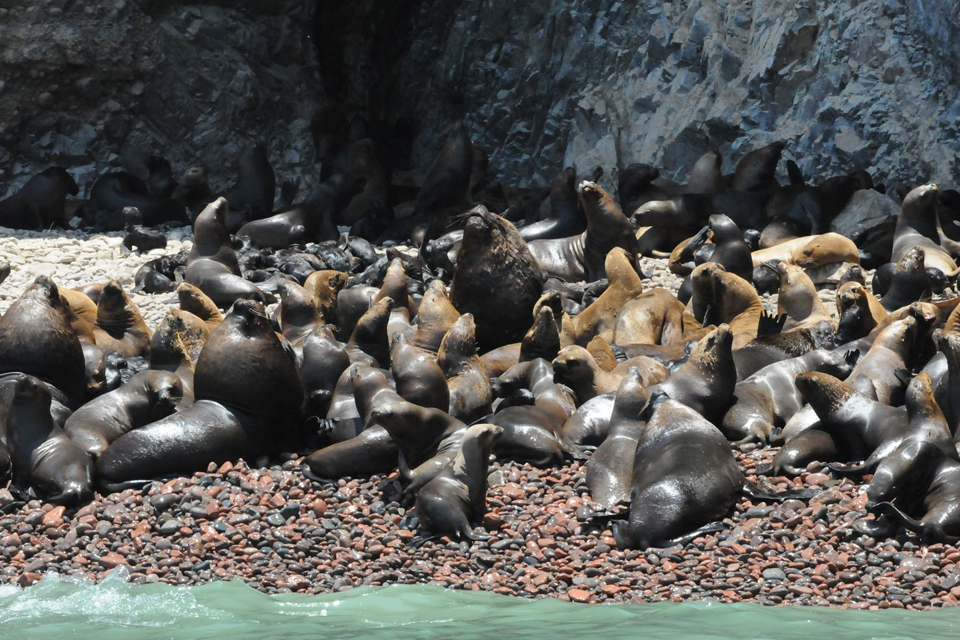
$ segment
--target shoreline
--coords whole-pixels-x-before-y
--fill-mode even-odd
[[[199,474],[105,496],[71,512],[33,501],[0,516],[0,554],[7,560],[0,572],[0,583],[33,584],[48,571],[100,581],[121,564],[126,566],[130,582],[187,585],[237,578],[263,593],[334,593],[360,586],[417,583],[530,598],[553,597],[574,602],[623,603],[710,601],[864,609],[906,608],[923,610],[957,605],[960,594],[960,549],[944,544],[925,546],[911,533],[878,542],[858,534],[849,524],[865,513],[857,484],[835,480],[813,468],[794,481],[784,477],[760,478],[761,487],[781,491],[799,485],[824,489],[808,502],[792,500],[770,505],[743,497],[720,531],[700,537],[684,548],[618,551],[606,525],[593,529],[581,520],[589,507],[582,464],[572,463],[552,470],[511,463],[493,463],[484,528],[495,538],[467,545],[444,538],[412,548],[417,526],[406,507],[383,496],[397,486],[389,476],[316,483],[299,474],[299,458],[292,458],[268,468],[249,468],[242,460]],[[757,482],[754,466],[771,458],[772,448],[737,454],[749,480]],[[0,508],[10,509],[10,495],[0,490]]]

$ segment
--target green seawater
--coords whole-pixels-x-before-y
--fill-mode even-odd
[[[213,583],[196,587],[173,587],[165,585],[132,585],[118,578],[93,585],[50,576],[31,588],[0,587],[0,636],[3,640],[93,638],[98,640],[163,639],[297,640],[302,639],[429,638],[463,640],[562,639],[610,640],[628,638],[679,640],[735,638],[739,640],[808,638],[822,640],[911,639],[923,640],[954,639],[960,635],[960,608],[921,613],[890,610],[876,612],[835,610],[820,608],[773,608],[756,605],[723,605],[714,603],[614,605],[587,606],[561,602],[554,599],[531,601],[484,593],[470,593],[427,586],[396,586],[358,589],[325,596],[265,595],[237,581]]]

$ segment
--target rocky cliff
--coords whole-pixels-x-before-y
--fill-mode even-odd
[[[605,166],[611,185],[617,169],[633,162],[655,163],[678,180],[703,150],[720,149],[728,169],[744,151],[782,138],[805,174],[819,177],[865,167],[885,183],[900,179],[936,180],[951,187],[960,183],[960,6],[952,0],[724,0],[718,1],[514,0],[291,0],[216,2],[49,0],[40,3],[14,0],[0,8],[0,184],[9,189],[52,162],[66,165],[85,188],[99,171],[119,165],[143,174],[142,160],[156,150],[164,152],[178,171],[201,161],[210,167],[215,184],[229,183],[237,149],[258,136],[267,140],[279,176],[303,175],[309,185],[317,172],[308,130],[312,112],[324,99],[350,100],[375,124],[403,167],[413,137],[412,163],[427,166],[452,125],[461,119],[491,155],[491,168],[504,180],[523,185],[544,184],[565,164]]]

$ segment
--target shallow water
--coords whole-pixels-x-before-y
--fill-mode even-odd
[[[562,637],[667,639],[671,640],[736,638],[742,640],[810,638],[835,640],[956,638],[960,632],[960,608],[922,613],[902,611],[847,611],[818,608],[773,608],[756,605],[724,605],[713,603],[618,605],[579,605],[548,599],[533,601],[479,592],[468,593],[428,586],[397,586],[359,589],[325,596],[267,596],[239,582],[218,582],[196,587],[173,587],[166,585],[132,585],[120,579],[109,579],[98,585],[49,577],[24,591],[14,586],[0,587],[0,637],[7,639],[37,639],[96,638],[100,640],[208,639],[217,638],[270,640],[387,638],[395,640],[410,638],[505,639]]]

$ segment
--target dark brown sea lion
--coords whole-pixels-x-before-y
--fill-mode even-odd
[[[68,221],[65,212],[65,202],[67,195],[77,195],[79,191],[78,185],[66,170],[60,167],[52,167],[31,178],[19,191],[0,202],[0,226],[17,229],[42,230],[54,225],[68,229]]]
[[[471,422],[489,414],[493,397],[490,382],[490,373],[483,361],[476,353],[476,326],[472,314],[463,314],[454,324],[444,337],[437,355],[437,361],[447,379],[450,395],[449,414],[466,422]]]
[[[305,244],[312,241],[332,240],[336,238],[336,228],[330,219],[337,202],[349,194],[349,185],[344,185],[340,180],[324,182],[313,190],[305,200],[283,208],[276,213],[263,218],[246,222],[236,232],[237,237],[248,237],[255,247],[266,247],[276,249],[285,249],[294,244]]]
[[[616,394],[608,435],[587,462],[586,482],[591,498],[606,510],[611,510],[630,496],[635,454],[638,440],[646,423],[639,417],[650,398],[638,369],[632,369],[623,379]]]
[[[40,275],[8,309],[0,320],[0,374],[19,372],[37,377],[52,387],[54,398],[73,408],[79,407],[85,399],[85,361],[81,344],[69,322],[68,307],[52,280]]]
[[[276,179],[268,157],[265,145],[261,140],[245,148],[237,157],[238,177],[236,183],[222,194],[229,204],[229,212],[225,214],[224,223],[229,232],[236,233],[247,221],[265,218],[272,213],[276,189]]]
[[[618,548],[666,547],[694,534],[698,528],[722,518],[737,501],[743,489],[744,478],[728,443],[719,430],[694,410],[672,399],[660,399],[640,435],[635,454],[630,499],[629,521],[613,521],[612,528]]]
[[[190,167],[183,175],[172,193],[171,198],[180,203],[189,210],[191,221],[199,214],[208,203],[214,200],[213,194],[210,188],[207,168],[202,166]]]
[[[521,341],[528,328],[533,309],[542,292],[543,280],[536,262],[514,226],[508,221],[480,206],[469,211],[450,291],[450,301],[459,312],[473,314],[477,327],[477,339],[481,349],[485,351],[507,344]]]
[[[104,286],[97,305],[97,321],[94,327],[94,333],[97,345],[104,353],[116,352],[125,358],[138,357],[149,357],[150,342],[152,334],[135,304],[127,295],[118,281],[112,280]]]
[[[92,471],[90,458],[75,444],[67,436],[51,417],[51,391],[41,379],[27,375],[19,375],[16,380],[6,417],[6,431],[10,454],[13,465],[13,483],[25,489],[30,486],[45,502],[72,506],[92,498]]]
[[[303,342],[302,351],[302,362],[299,373],[304,392],[304,415],[308,420],[313,419],[320,420],[326,416],[337,381],[350,365],[349,356],[341,343],[336,340],[331,329],[325,325],[315,328]]]
[[[353,362],[361,362],[370,357],[383,366],[388,366],[390,349],[388,334],[388,323],[394,302],[392,298],[387,297],[381,299],[372,305],[357,323],[346,345],[347,351]]]
[[[525,226],[520,229],[521,236],[528,242],[535,240],[565,238],[577,235],[585,231],[587,227],[587,219],[579,207],[576,185],[576,169],[567,166],[564,171],[556,176],[551,184],[549,200],[550,208],[550,218]]]
[[[539,307],[535,313],[534,323],[521,342],[518,362],[524,362],[538,358],[551,360],[557,356],[561,347],[561,341],[559,332],[552,308],[544,305]]]
[[[96,181],[90,191],[90,202],[95,212],[94,227],[107,230],[122,230],[124,226],[123,210],[128,207],[136,207],[142,216],[142,224],[152,228],[163,222],[170,221],[186,223],[187,217],[183,207],[180,203],[168,197],[157,197],[150,195],[148,186],[136,176],[125,171],[116,171],[101,175]]]
[[[779,186],[775,177],[776,169],[785,146],[784,142],[778,141],[748,153],[740,159],[736,166],[731,186],[733,190],[746,192],[757,191],[766,191]]]
[[[213,300],[219,307],[226,308],[238,299],[253,299],[264,303],[272,301],[273,297],[266,294],[252,283],[241,278],[239,264],[224,223],[228,207],[227,201],[221,197],[207,206],[194,220],[194,243],[188,258],[185,276],[186,281],[196,286]]]
[[[440,473],[421,488],[416,497],[416,512],[422,529],[434,535],[450,534],[468,540],[485,540],[491,537],[477,534],[472,527],[481,521],[486,511],[487,467],[491,451],[503,432],[502,428],[491,424],[478,424],[469,428],[464,432],[459,451]]]
[[[255,301],[241,300],[236,303],[221,325],[210,336],[197,362],[194,377],[195,403],[178,413],[123,435],[108,448],[97,461],[97,475],[102,484],[110,488],[170,473],[188,473],[204,468],[210,461],[221,462],[242,457],[250,459],[302,446],[302,389],[293,358],[282,346],[261,305]]]
[[[733,335],[728,325],[722,324],[701,339],[691,353],[687,362],[662,383],[648,387],[651,397],[657,394],[661,394],[678,401],[695,410],[709,421],[719,424],[733,400],[733,394],[736,384],[736,372],[731,350],[733,339]]]
[[[721,430],[728,439],[740,443],[755,441],[766,442],[774,429],[783,427],[787,420],[803,407],[804,402],[795,383],[796,374],[807,371],[817,371],[844,378],[850,374],[852,367],[850,354],[818,349],[804,355],[773,363],[761,369],[737,384],[734,391],[736,402],[727,412],[720,426]]]
[[[939,269],[945,276],[953,278],[960,272],[954,259],[940,245],[939,225],[937,213],[939,191],[936,184],[926,184],[911,190],[904,199],[898,216],[890,262],[899,262],[913,247],[920,247],[925,254],[924,267]]]
[[[579,185],[579,200],[587,218],[587,229],[580,235],[554,240],[536,240],[529,243],[530,251],[541,269],[548,274],[572,281],[584,280],[590,282],[606,277],[605,260],[608,253],[617,246],[626,251],[633,265],[637,264],[637,244],[633,226],[610,195],[597,184],[585,181]]]
[[[635,268],[635,262],[625,250],[616,246],[607,254],[605,262],[605,271],[610,284],[600,297],[577,316],[575,321],[576,343],[585,346],[593,338],[598,336],[610,342],[614,341],[615,331],[621,310],[631,301],[643,293],[643,285],[640,277]]]
[[[851,307],[856,306],[862,310],[862,317],[861,327],[864,335],[868,334],[881,322],[887,317],[888,312],[866,287],[858,282],[847,282],[839,287],[836,294],[836,307],[842,318],[845,311]]]
[[[390,352],[390,365],[396,384],[396,391],[404,399],[420,406],[446,410],[450,408],[451,396],[446,377],[432,354],[409,344],[404,336],[399,334],[394,334]]]
[[[547,360],[539,359],[518,366],[529,366],[527,387],[534,399],[533,405],[514,405],[497,411],[490,421],[504,429],[504,434],[493,451],[499,460],[514,460],[542,467],[562,464],[564,453],[562,438],[563,424],[576,409],[574,393],[568,388],[552,382],[552,368]]]
[[[114,440],[128,432],[174,413],[183,394],[183,384],[176,374],[167,371],[145,370],[136,374],[125,384],[115,390],[95,398],[73,413],[64,425],[64,433],[94,460],[100,456]]]

